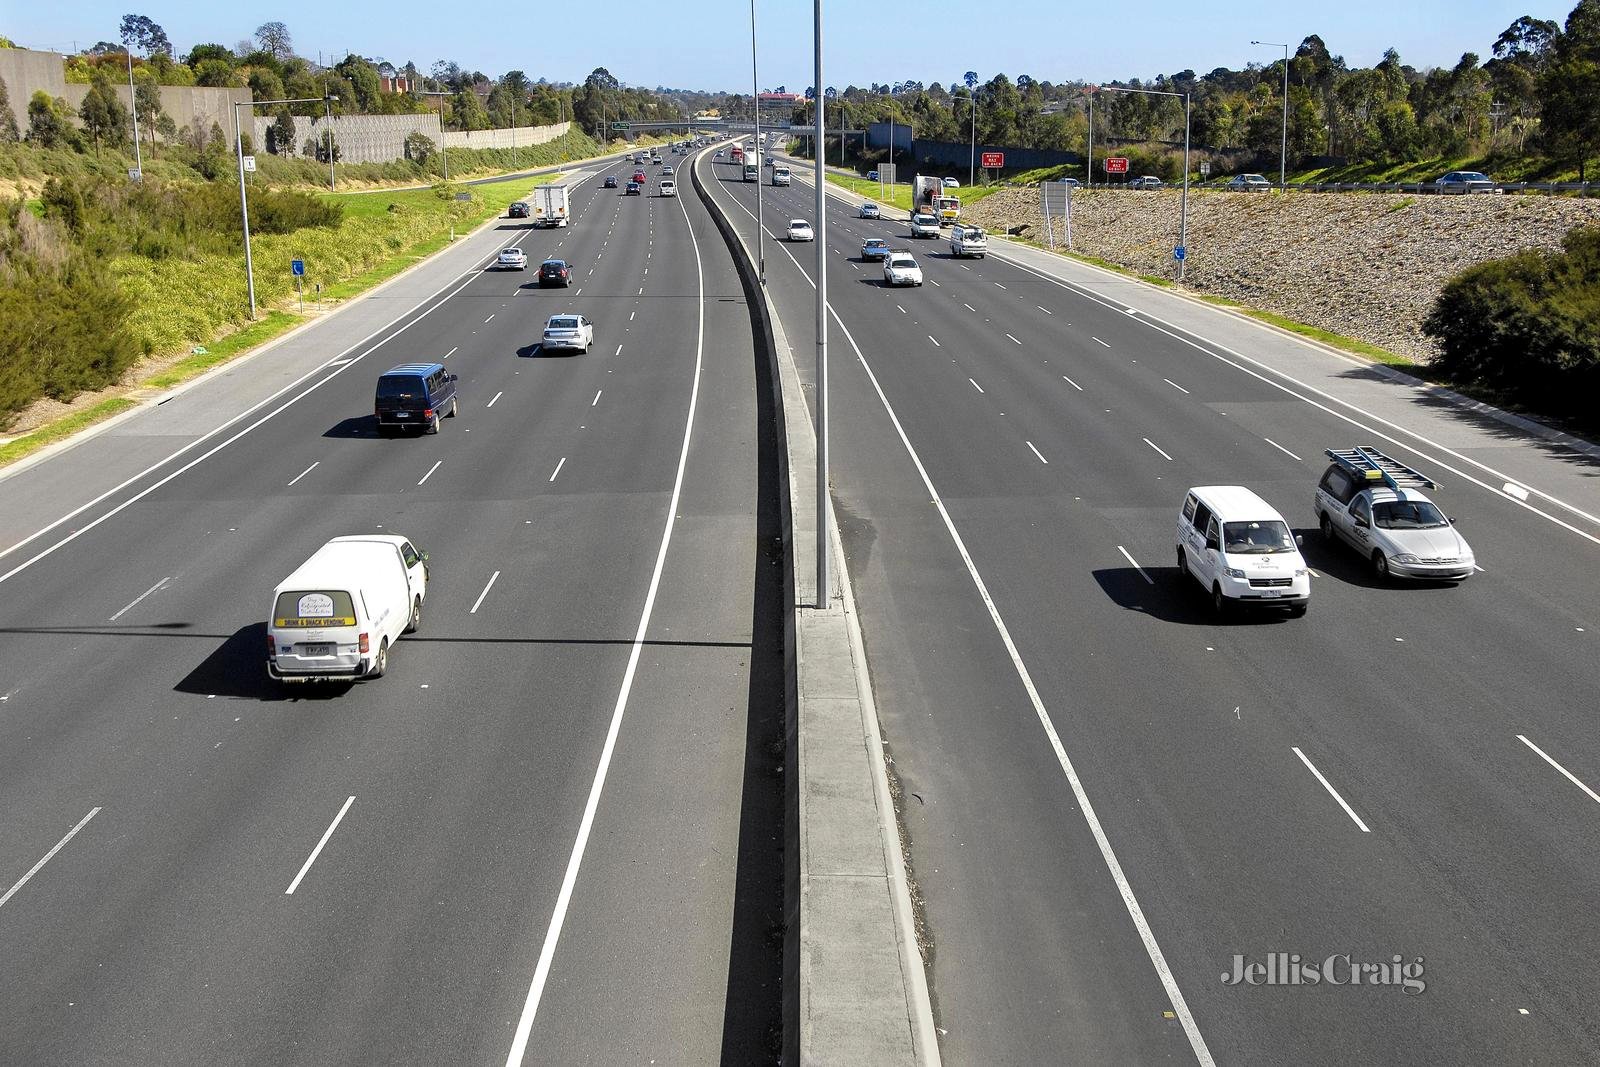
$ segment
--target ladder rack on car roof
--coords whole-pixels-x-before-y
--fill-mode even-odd
[[[1370,447],[1361,446],[1349,449],[1328,449],[1324,452],[1336,463],[1363,481],[1370,482],[1381,482],[1389,488],[1397,491],[1403,487],[1436,490],[1440,488],[1439,484],[1406,465]]]

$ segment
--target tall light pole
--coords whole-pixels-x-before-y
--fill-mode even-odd
[[[971,151],[969,159],[969,187],[975,185],[976,103],[976,93],[977,77],[975,72],[967,72],[964,78],[969,94],[969,101],[971,112]]]
[[[335,145],[331,120],[331,104],[339,99],[337,95],[327,94],[323,99],[325,106],[326,132],[330,171],[330,192],[335,191],[335,156],[334,151]]]
[[[755,141],[758,152],[762,150],[760,131],[759,112],[760,102],[757,69],[757,45],[755,0],[750,0],[751,35],[752,49],[752,97],[754,113]],[[757,256],[758,274],[761,284],[765,286],[764,249],[762,242],[763,220],[762,196],[760,176],[760,169],[758,168],[756,198],[757,210],[756,216],[757,228],[755,236]]]
[[[831,602],[829,575],[830,510],[829,499],[827,336],[825,175],[824,171],[825,99],[823,71],[823,31],[822,0],[814,0],[814,82],[816,97],[814,140],[814,155],[816,207],[816,267],[817,281],[815,317],[816,350],[816,422],[817,456],[816,484],[817,608],[827,608]]]
[[[1094,95],[1097,90],[1096,86],[1088,86],[1087,90],[1089,99],[1088,104],[1087,143],[1086,186],[1092,190],[1093,178],[1092,164],[1093,154],[1093,135],[1094,131],[1093,118],[1093,109]]]
[[[317,98],[301,98],[288,100],[252,101],[233,102],[236,150],[241,203],[241,212],[250,318],[254,319],[256,315],[256,304],[253,277],[253,264],[248,217],[248,210],[239,108],[244,107],[286,105],[317,102]]]
[[[1281,47],[1284,51],[1283,108],[1283,116],[1280,161],[1280,191],[1286,190],[1287,128],[1289,105],[1289,45],[1255,40],[1251,40],[1252,45],[1267,47]]]
[[[448,158],[448,152],[447,145],[444,140],[445,132],[443,124],[443,107],[440,111],[441,135],[441,155],[443,162],[443,172],[445,182],[449,183]],[[447,97],[453,95],[445,91],[431,91],[421,90],[418,95]]]
[[[1183,249],[1182,253],[1175,252],[1178,264],[1178,280],[1182,280],[1184,276],[1187,252],[1186,238],[1187,232],[1187,200],[1190,171],[1190,137],[1191,105],[1190,94],[1112,86],[1094,86],[1094,90],[1170,97],[1183,99],[1185,110],[1185,135],[1184,170],[1180,210],[1180,230],[1177,249]]]
[[[133,125],[133,137],[136,154],[136,169],[142,181],[142,155],[140,147],[140,139],[137,115],[138,109],[131,62],[132,44],[125,40],[125,52],[127,60],[128,80],[130,92],[130,109]]]

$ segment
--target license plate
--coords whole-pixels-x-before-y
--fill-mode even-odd
[[[298,654],[303,657],[323,657],[335,655],[336,646],[331,643],[305,643],[297,646]]]
[[[393,414],[395,418],[400,419],[409,418],[409,412],[397,412]]]
[[[1261,595],[1266,598],[1276,598],[1282,595],[1280,592],[1275,590],[1266,590]]]

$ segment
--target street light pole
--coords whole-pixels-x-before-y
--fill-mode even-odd
[[[975,86],[969,86],[969,100],[971,111],[971,151],[969,157],[969,188],[975,185],[975,163],[976,117],[976,91]]]
[[[1092,161],[1093,157],[1093,135],[1094,131],[1093,118],[1093,105],[1096,88],[1091,86],[1088,90],[1089,101],[1088,108],[1086,182],[1088,188],[1092,189],[1093,181]]]
[[[1268,47],[1280,47],[1284,49],[1283,108],[1283,116],[1280,161],[1280,191],[1286,190],[1287,128],[1289,105],[1289,45],[1253,40],[1252,45]]]
[[[757,151],[763,151],[760,135],[759,109],[760,105],[758,76],[757,71],[757,44],[755,0],[750,0],[752,55],[752,96],[754,115],[755,139]],[[761,285],[765,286],[764,248],[762,243],[763,227],[763,215],[760,170],[758,166],[757,175],[757,187],[755,196],[757,207],[756,217],[757,227],[755,237],[757,257],[758,275]]]
[[[136,168],[142,181],[142,153],[140,147],[140,138],[137,114],[138,110],[131,58],[132,47],[131,43],[125,43],[130,94],[130,109],[133,125],[133,136],[136,154]]]
[[[444,139],[445,133],[443,122],[443,108],[441,107],[439,115],[441,127],[441,155],[443,163],[444,182],[449,183],[448,158],[448,148]],[[418,95],[438,96],[445,97],[453,95],[444,91],[429,91],[423,90]]]
[[[1185,101],[1185,130],[1184,175],[1180,205],[1180,232],[1178,240],[1178,247],[1183,249],[1183,258],[1178,259],[1178,279],[1183,280],[1187,253],[1186,237],[1187,233],[1187,201],[1190,167],[1190,127],[1191,121],[1190,94],[1112,86],[1090,86],[1091,91],[1106,91],[1180,98]]]
[[[814,0],[814,85],[816,91],[814,177],[816,200],[816,267],[817,281],[815,314],[816,354],[816,427],[817,449],[816,488],[817,608],[827,608],[831,602],[829,571],[830,515],[829,494],[826,255],[825,175],[824,170],[825,100],[823,70],[823,27],[822,0]]]
[[[235,139],[241,203],[241,212],[250,318],[254,319],[256,315],[256,303],[253,276],[253,261],[248,216],[247,191],[245,175],[241,125],[238,109],[243,106],[255,107],[317,102],[317,98],[303,98],[301,99],[261,101],[236,101],[232,103],[235,128]]]
[[[330,193],[335,190],[335,175],[334,148],[335,144],[331,122],[331,103],[339,99],[336,95],[329,94],[324,97],[328,150],[330,170]]]

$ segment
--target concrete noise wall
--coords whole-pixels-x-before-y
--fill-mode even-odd
[[[513,148],[545,143],[557,139],[567,133],[571,125],[570,121],[553,125],[472,131],[451,131],[443,134],[446,147],[479,149],[488,148]]]

